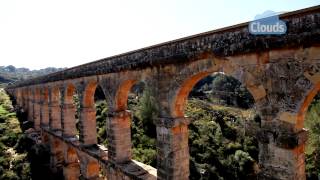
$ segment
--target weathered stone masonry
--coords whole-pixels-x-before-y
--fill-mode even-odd
[[[184,116],[184,108],[189,92],[198,81],[214,72],[223,72],[238,79],[251,93],[255,100],[255,106],[262,119],[260,131],[256,134],[259,140],[259,162],[260,168],[259,179],[305,179],[304,148],[308,133],[303,129],[304,116],[308,106],[320,88],[320,6],[315,7],[281,15],[280,18],[286,22],[288,31],[285,35],[278,36],[266,35],[256,36],[249,34],[246,23],[169,42],[89,63],[45,76],[13,84],[5,90],[16,99],[17,105],[28,112],[28,120],[34,122],[34,129],[49,137],[48,142],[51,148],[52,169],[56,171],[63,171],[65,179],[77,179],[81,177],[87,179],[97,179],[100,168],[109,179],[188,179],[189,167],[188,125],[191,120]],[[129,91],[134,84],[143,81],[152,88],[160,110],[158,118],[153,120],[157,128],[157,170],[131,159],[130,113],[127,109],[127,99]],[[97,141],[95,125],[94,92],[98,85],[102,88],[107,99],[110,112],[106,120],[108,144],[108,151],[96,145]],[[75,93],[79,94],[80,104],[80,139],[75,138],[75,109],[70,100]]]

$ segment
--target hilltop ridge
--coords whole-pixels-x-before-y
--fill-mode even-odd
[[[48,67],[43,69],[35,70],[31,70],[27,68],[18,68],[12,65],[8,65],[10,66],[0,66],[0,87],[4,87],[10,83],[16,82],[17,81],[24,80],[40,76],[52,73],[66,69],[67,68],[62,68]]]

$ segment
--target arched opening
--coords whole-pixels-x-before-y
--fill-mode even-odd
[[[151,166],[156,167],[156,128],[153,123],[153,119],[157,117],[157,109],[155,105],[156,103],[153,96],[151,88],[147,86],[145,82],[133,80],[129,80],[124,82],[118,92],[116,101],[117,111],[129,110],[131,113],[131,132],[132,154],[132,159],[136,160],[143,163]]]
[[[68,147],[68,148],[65,155],[65,165],[63,170],[64,178],[67,179],[79,179],[80,175],[80,161],[78,155],[76,151],[77,150],[71,147]]]
[[[104,94],[103,90],[100,85],[97,85],[97,86],[94,93],[94,101],[96,112],[96,122],[97,136],[97,140],[98,144],[105,146],[108,144],[106,130],[106,121],[108,113],[108,107],[105,94]]]
[[[130,91],[128,95],[128,103],[127,101],[128,108],[132,113],[131,132],[132,144],[133,152],[132,150],[133,159],[137,160],[143,163],[151,166],[156,167],[156,128],[153,122],[157,115],[157,110],[155,105],[155,101],[151,89],[143,82],[137,82],[132,86]]]
[[[102,88],[98,83],[94,82],[89,82],[86,86],[81,104],[81,108],[86,110],[82,112],[83,119],[81,120],[83,124],[82,135],[84,137],[82,141],[83,143],[93,145],[97,145],[104,150],[108,143],[106,132],[106,124],[108,112],[108,108],[105,94]],[[86,176],[87,175],[92,176],[97,172],[99,172],[99,177],[103,177],[102,169],[101,169],[99,164],[95,162],[90,162],[92,163],[87,164],[86,171]],[[88,135],[89,134],[92,136],[88,137]],[[94,173],[90,175],[90,174],[89,172]],[[94,132],[88,132],[90,131],[96,131]],[[94,113],[91,112],[94,111]]]
[[[308,131],[308,139],[305,145],[302,145],[304,150],[305,164],[301,165],[305,166],[306,178],[309,180],[318,179],[320,176],[320,119],[320,83],[312,90],[309,93],[301,107],[298,116],[296,127],[298,130],[304,128]]]
[[[103,90],[100,85],[95,82],[89,82],[86,86],[84,90],[80,104],[80,116],[80,120],[82,124],[81,134],[82,138],[81,141],[86,145],[91,145],[102,144],[102,142],[108,142],[104,139],[101,138],[106,138],[106,130],[105,126],[106,118],[106,114],[102,114],[102,111],[107,108],[106,103],[106,98],[104,94]],[[99,137],[96,132],[100,132],[103,137]]]
[[[95,122],[90,122],[89,123],[88,119],[84,119],[84,121],[88,121],[88,123],[92,124],[95,124],[96,137],[97,139],[95,142],[98,144],[105,146],[107,145],[106,128],[106,123],[108,108],[107,104],[106,97],[102,88],[99,84],[95,82],[91,82],[86,86],[85,90],[82,104],[82,108],[93,109],[94,113],[89,114],[92,116],[86,116],[86,118],[91,118],[95,120]]]
[[[260,125],[260,119],[254,108],[254,98],[242,83],[234,78],[223,73],[217,73],[203,72],[195,75],[186,80],[182,85],[174,101],[173,106],[172,116],[177,118],[187,116],[192,120],[189,126],[190,175],[189,179],[247,179],[256,178],[258,163],[258,143],[256,138],[254,137],[255,133],[254,129],[258,129]]]

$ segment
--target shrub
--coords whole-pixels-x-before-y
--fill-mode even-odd
[[[0,179],[11,180],[19,180],[20,179],[18,175],[14,172],[10,170],[8,171],[4,171],[4,172],[0,178]]]

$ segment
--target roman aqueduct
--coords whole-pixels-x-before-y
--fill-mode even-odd
[[[53,170],[62,170],[64,175],[65,179],[76,179],[80,176],[85,179],[97,179],[101,168],[106,174],[108,179],[189,179],[189,169],[188,124],[192,120],[184,116],[184,107],[190,91],[198,81],[215,72],[222,72],[239,80],[250,91],[255,101],[255,107],[262,120],[257,136],[259,141],[259,151],[260,179],[305,179],[304,147],[307,139],[307,132],[303,127],[304,117],[307,109],[313,98],[318,92],[320,88],[320,6],[282,14],[279,18],[286,22],[288,30],[285,35],[251,35],[248,30],[248,23],[241,24],[168,42],[107,58],[44,76],[15,83],[5,89],[17,102],[16,106],[28,112],[28,121],[34,122],[34,130],[42,136],[41,142],[49,145],[51,153],[51,166]],[[157,165],[156,169],[132,159],[130,123],[131,113],[127,109],[128,94],[132,86],[142,81],[151,88],[157,100],[159,111],[159,117],[154,120],[157,133]],[[107,99],[109,111],[106,126],[108,142],[107,149],[97,145],[97,137],[95,117],[94,93],[97,86],[101,87]],[[80,138],[75,138],[76,129],[75,122],[75,108],[71,101],[75,92],[79,93],[80,109]]]

